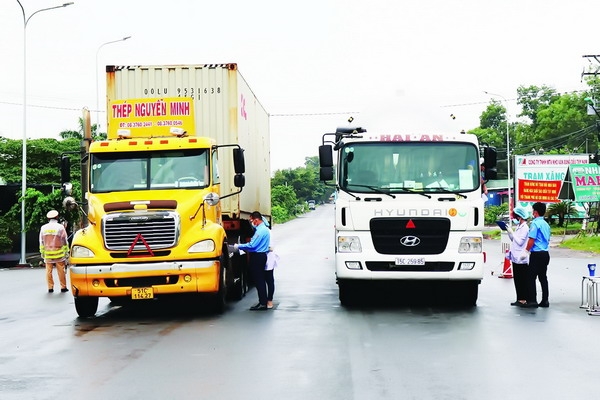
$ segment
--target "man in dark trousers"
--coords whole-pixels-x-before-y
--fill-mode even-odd
[[[234,245],[235,251],[242,250],[249,253],[249,268],[257,290],[259,303],[249,308],[252,310],[267,310],[267,295],[265,279],[265,270],[270,244],[270,231],[264,222],[262,216],[257,210],[250,214],[250,222],[256,229],[249,243],[237,244]]]
[[[550,259],[549,253],[550,227],[544,218],[546,207],[544,203],[538,202],[532,205],[534,218],[529,228],[528,241],[526,247],[526,252],[522,257],[523,261],[529,258],[528,281],[528,293],[527,302],[519,305],[523,307],[549,307],[549,303],[548,299],[549,295],[547,275],[547,269]],[[537,304],[536,281],[536,277],[540,281],[542,292],[542,296],[541,301]]]

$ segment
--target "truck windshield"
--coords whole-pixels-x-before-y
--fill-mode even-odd
[[[138,190],[185,188],[195,189],[208,186],[210,177],[209,172],[208,151],[204,149],[193,149],[191,150],[181,150],[145,152],[96,153],[91,156],[90,188],[92,193]]]
[[[467,192],[476,190],[480,185],[479,153],[477,147],[470,143],[424,142],[402,142],[362,143],[348,143],[341,149],[340,170],[340,186],[344,189],[355,192],[370,193],[374,192],[399,193]]]

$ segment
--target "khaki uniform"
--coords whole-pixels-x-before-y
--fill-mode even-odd
[[[48,289],[53,289],[54,283],[52,269],[56,267],[57,272],[61,289],[67,289],[65,269],[68,251],[68,240],[66,231],[63,225],[59,223],[56,219],[51,219],[48,223],[42,226],[39,237],[40,247],[39,246],[40,253],[45,263]]]

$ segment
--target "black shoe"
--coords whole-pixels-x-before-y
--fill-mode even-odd
[[[68,289],[66,288],[61,288],[61,292],[63,293],[68,292]]]
[[[549,302],[547,301],[543,301],[537,304],[539,305],[537,306],[547,308],[549,307]]]
[[[518,301],[516,301],[509,304],[512,306],[520,306],[518,305],[523,304]]]
[[[534,302],[529,302],[529,301],[525,303],[521,303],[520,302],[519,307],[528,308],[536,308],[538,307],[538,303]]]
[[[55,291],[52,289],[48,289],[48,293],[52,293]]]
[[[259,303],[249,308],[251,309],[248,309],[254,311],[261,310],[267,310],[267,306]]]

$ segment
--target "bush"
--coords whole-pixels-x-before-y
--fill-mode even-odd
[[[274,223],[283,223],[291,219],[291,217],[285,208],[278,205],[274,205],[273,207],[272,205],[272,216]]]
[[[489,206],[484,209],[485,216],[484,217],[484,221],[485,225],[494,225],[497,220],[498,220],[499,216],[507,212],[508,210],[508,205],[509,204],[505,203],[499,206]]]

